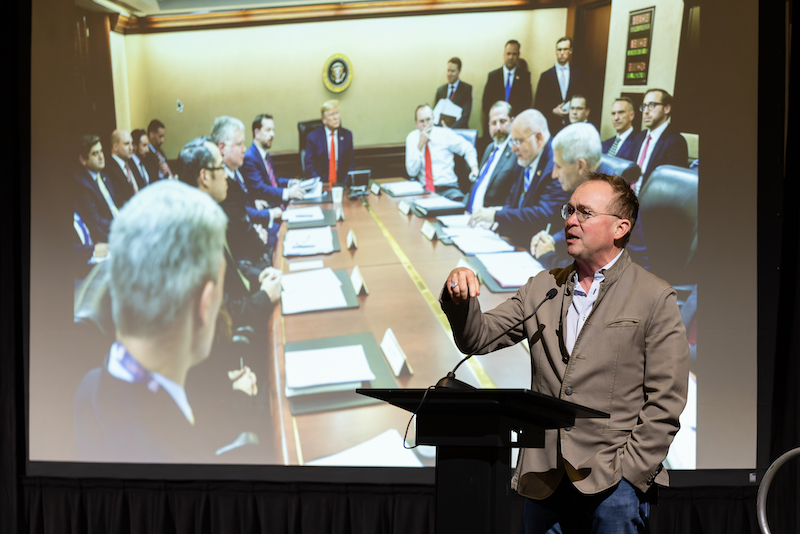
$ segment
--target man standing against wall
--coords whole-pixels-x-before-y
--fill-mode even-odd
[[[581,90],[581,71],[570,64],[573,51],[571,37],[561,37],[556,44],[556,65],[542,73],[537,86],[536,96],[533,107],[541,112],[547,119],[551,133],[554,135],[569,124],[569,106],[564,105],[569,102],[574,94]]]
[[[453,57],[448,61],[447,66],[446,75],[448,83],[441,86],[437,89],[434,101],[435,105],[442,99],[448,99],[458,106],[462,108],[462,112],[461,117],[454,122],[451,127],[463,129],[468,127],[472,106],[472,86],[460,80],[460,74],[462,66],[461,60],[457,57]]]

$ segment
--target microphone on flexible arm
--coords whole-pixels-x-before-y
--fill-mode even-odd
[[[516,323],[485,344],[475,351],[465,357],[456,365],[454,369],[436,383],[436,388],[467,389],[477,389],[466,383],[455,378],[455,371],[465,362],[473,356],[481,351],[535,315],[540,307],[548,300],[555,298],[557,294],[556,288],[551,288],[548,292],[545,297],[536,307],[532,313]]]

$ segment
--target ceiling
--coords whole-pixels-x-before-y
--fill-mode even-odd
[[[206,12],[213,11],[234,11],[246,9],[337,3],[342,4],[350,4],[368,0],[349,0],[345,2],[337,2],[330,0],[74,0],[79,7],[95,11],[121,12],[126,16],[130,14],[138,17],[169,14]],[[383,0],[388,3],[401,0]]]

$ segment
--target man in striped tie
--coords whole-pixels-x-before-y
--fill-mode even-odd
[[[611,110],[612,124],[616,132],[616,135],[604,141],[602,145],[602,153],[633,161],[635,157],[633,150],[634,140],[636,136],[636,132],[633,126],[633,121],[635,117],[634,105],[632,101],[629,97],[619,97],[613,102]]]

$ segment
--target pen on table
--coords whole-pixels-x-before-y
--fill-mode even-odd
[[[243,357],[240,357],[240,370],[244,369],[243,368]]]
[[[551,229],[551,223],[548,223],[545,230],[545,231],[548,235]]]

